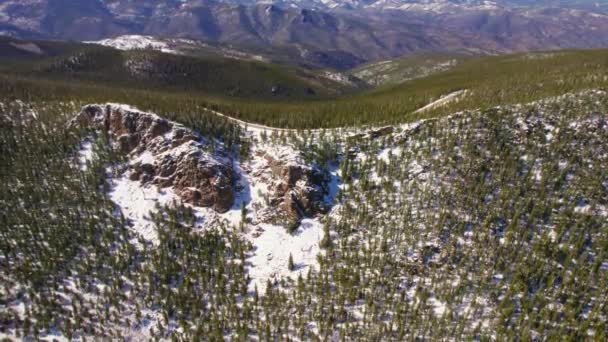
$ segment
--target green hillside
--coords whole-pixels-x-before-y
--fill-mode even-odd
[[[61,42],[39,41],[24,41],[9,37],[0,36],[0,62],[4,63],[15,62],[27,62],[46,59],[50,57],[58,56],[68,54],[74,52],[83,47],[83,44],[77,43]]]
[[[362,65],[354,69],[350,70],[349,74],[363,80],[369,84],[378,86],[383,85],[395,85],[406,81],[431,75],[440,72],[448,70],[471,58],[469,57],[455,55],[433,54],[421,54],[390,60],[370,63]]]
[[[528,102],[550,96],[591,88],[604,88],[608,79],[608,50],[580,50],[553,52],[541,52],[499,56],[472,58],[462,62],[448,70],[394,85],[387,85],[356,93],[349,89],[307,71],[268,64],[221,59],[209,59],[169,55],[151,51],[138,51],[124,52],[103,48],[89,48],[78,54],[22,64],[16,73],[11,65],[5,63],[0,73],[2,94],[30,100],[80,100],[90,102],[112,101],[129,103],[147,109],[170,113],[179,108],[201,113],[204,106],[247,121],[280,127],[307,128],[350,126],[365,124],[379,125],[439,116],[466,109],[489,108],[498,105]],[[440,98],[457,90],[468,90],[466,96],[442,106],[423,112],[415,111]]]
[[[4,39],[3,43],[7,47],[0,52],[0,60],[4,61],[0,67],[3,73],[11,78],[20,77],[49,80],[58,82],[87,83],[126,88],[182,92],[186,91],[206,95],[277,100],[325,97],[347,90],[345,86],[302,69],[292,68],[265,63],[218,57],[197,57],[167,54],[152,50],[119,51],[115,49],[91,45],[48,42],[44,44],[33,42]]]
[[[548,52],[474,58],[432,75],[343,96],[322,93],[301,95],[309,86],[311,72],[264,64],[168,55],[146,50],[128,52],[75,44],[38,57],[18,58],[25,48],[8,43],[0,69],[0,320],[0,340],[265,341],[604,341],[608,340],[608,92],[608,50]],[[304,128],[361,125],[350,130],[251,131],[205,108],[209,108],[246,120],[275,126]],[[228,213],[190,202],[186,195],[207,190],[227,202]],[[426,105],[456,91],[461,95],[445,105],[419,111]],[[416,124],[370,129],[366,126],[433,118]],[[268,95],[265,89],[276,82],[284,82],[286,91]],[[272,216],[278,213],[296,215],[297,224]],[[139,112],[122,102],[162,116]],[[241,91],[229,94],[232,84],[238,84]],[[320,208],[306,214],[304,208]]]
[[[257,252],[240,228],[214,221],[215,229],[200,230],[192,207],[161,208],[150,214],[159,244],[147,243],[141,234],[130,228],[130,218],[118,214],[111,195],[113,179],[121,177],[120,158],[104,135],[93,131],[66,130],[65,123],[78,108],[71,104],[38,106],[14,102],[0,106],[0,179],[0,252],[0,274],[4,286],[0,287],[2,333],[33,341],[64,336],[68,339],[215,340],[301,340],[324,341],[340,335],[342,340],[378,341],[441,340],[510,341],[536,336],[547,341],[607,340],[606,293],[608,286],[608,186],[605,114],[608,107],[606,92],[589,92],[526,106],[472,112],[447,120],[430,120],[414,128],[375,138],[351,139],[334,130],[316,139],[304,131],[270,138],[263,145],[296,146],[300,154],[339,165],[343,186],[336,197],[335,210],[323,219],[323,236],[317,269],[268,282],[265,289],[250,289],[251,254]],[[211,119],[188,122],[207,137],[222,133],[226,144],[239,144],[239,132],[229,125],[220,128]],[[94,156],[83,169],[79,160],[83,139],[92,139]],[[291,248],[276,241],[277,251]],[[328,145],[341,151],[332,157]],[[262,255],[266,262],[277,255]],[[243,216],[256,209],[249,205]],[[259,232],[259,225],[246,227]]]
[[[334,100],[280,104],[264,102],[248,103],[243,101],[226,104],[218,103],[218,107],[226,112],[244,119],[283,127],[304,128],[346,126],[365,124],[383,124],[408,121],[439,116],[466,109],[487,108],[499,105],[528,102],[573,91],[591,88],[604,88],[608,83],[608,50],[575,50],[577,51],[543,52],[476,58],[461,64],[449,70],[426,77],[408,81],[398,85],[381,87],[355,95],[342,97]],[[457,102],[429,111],[414,113],[418,109],[452,92],[465,89],[469,91],[467,96]]]

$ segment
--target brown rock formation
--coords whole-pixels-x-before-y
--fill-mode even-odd
[[[129,177],[133,180],[138,180],[145,184],[151,183],[163,187],[172,187],[184,202],[203,207],[211,207],[220,213],[230,209],[234,202],[235,196],[234,184],[235,176],[230,160],[209,154],[203,150],[202,138],[192,131],[181,125],[169,121],[152,114],[135,111],[124,107],[112,105],[88,105],[72,120],[71,124],[87,128],[93,128],[109,134],[114,149],[132,159],[129,165]]]
[[[278,221],[289,226],[295,226],[305,217],[312,217],[318,214],[322,214],[326,213],[328,208],[324,202],[324,197],[327,192],[327,183],[330,177],[325,173],[316,168],[305,165],[288,162],[276,159],[266,154],[264,158],[268,163],[273,182],[270,186],[270,205],[273,211],[269,217],[271,221]]]

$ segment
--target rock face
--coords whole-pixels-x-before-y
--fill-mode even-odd
[[[363,139],[377,139],[389,135],[393,134],[395,131],[395,127],[391,126],[387,126],[381,128],[369,130],[368,132],[361,133],[350,136],[348,139],[349,142],[355,142],[359,141]]]
[[[152,114],[140,112],[124,106],[112,105],[88,105],[71,121],[71,125],[87,128],[93,128],[109,134],[114,150],[130,158],[128,175],[131,180],[138,180],[145,184],[155,184],[161,187],[172,187],[176,193],[184,202],[203,207],[210,207],[219,212],[227,212],[235,201],[235,175],[230,159],[204,152],[204,140],[196,133],[178,124],[164,119]]]
[[[268,201],[269,207],[264,215],[266,221],[281,224],[290,227],[296,227],[304,217],[310,217],[326,213],[328,209],[324,199],[328,191],[327,186],[329,179],[329,174],[318,169],[293,160],[287,160],[278,156],[273,156],[263,153],[262,157],[267,166],[256,175],[271,180],[268,189],[269,196]]]

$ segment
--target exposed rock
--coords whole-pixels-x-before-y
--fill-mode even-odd
[[[369,134],[372,139],[376,139],[376,138],[388,135],[393,133],[395,129],[394,128],[393,126],[389,126],[381,128],[375,130],[371,130],[369,133]]]
[[[198,134],[178,124],[164,119],[152,114],[136,111],[123,106],[111,105],[88,105],[71,121],[72,125],[92,128],[108,133],[114,149],[130,158],[128,175],[131,180],[138,180],[145,184],[155,184],[161,187],[173,187],[176,193],[184,202],[203,207],[210,207],[219,212],[225,212],[232,207],[235,197],[234,183],[236,178],[230,160],[204,151],[204,140]]]
[[[395,133],[395,127],[391,126],[387,126],[381,128],[369,130],[369,131],[364,133],[360,133],[353,135],[348,138],[348,141],[352,143],[358,142],[364,139],[375,139]]]
[[[327,185],[329,181],[329,175],[314,167],[309,166],[290,160],[288,161],[265,154],[263,157],[267,164],[267,175],[257,174],[261,177],[267,177],[272,180],[269,189],[270,196],[269,201],[270,207],[265,215],[266,221],[270,221],[290,226],[298,225],[304,217],[312,217],[317,215],[327,213],[328,207],[324,201],[324,197],[327,192]]]

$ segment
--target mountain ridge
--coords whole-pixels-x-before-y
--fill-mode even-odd
[[[99,40],[129,34],[147,35],[159,37],[192,39],[223,44],[230,44],[253,50],[260,49],[280,51],[291,60],[301,60],[306,64],[343,70],[368,62],[410,55],[419,51],[456,52],[471,54],[492,54],[522,51],[573,48],[591,48],[608,46],[608,38],[602,32],[608,31],[608,17],[602,13],[564,7],[504,7],[488,1],[458,2],[451,1],[409,2],[382,2],[392,9],[382,11],[375,8],[322,10],[307,8],[305,4],[296,8],[269,3],[194,1],[166,1],[151,3],[144,1],[113,0],[102,2],[91,0],[79,1],[78,5],[55,0],[31,0],[23,1],[8,0],[0,6],[0,33],[20,37],[71,40]],[[400,10],[393,8],[396,4],[408,5]],[[379,2],[360,2],[378,6]]]

